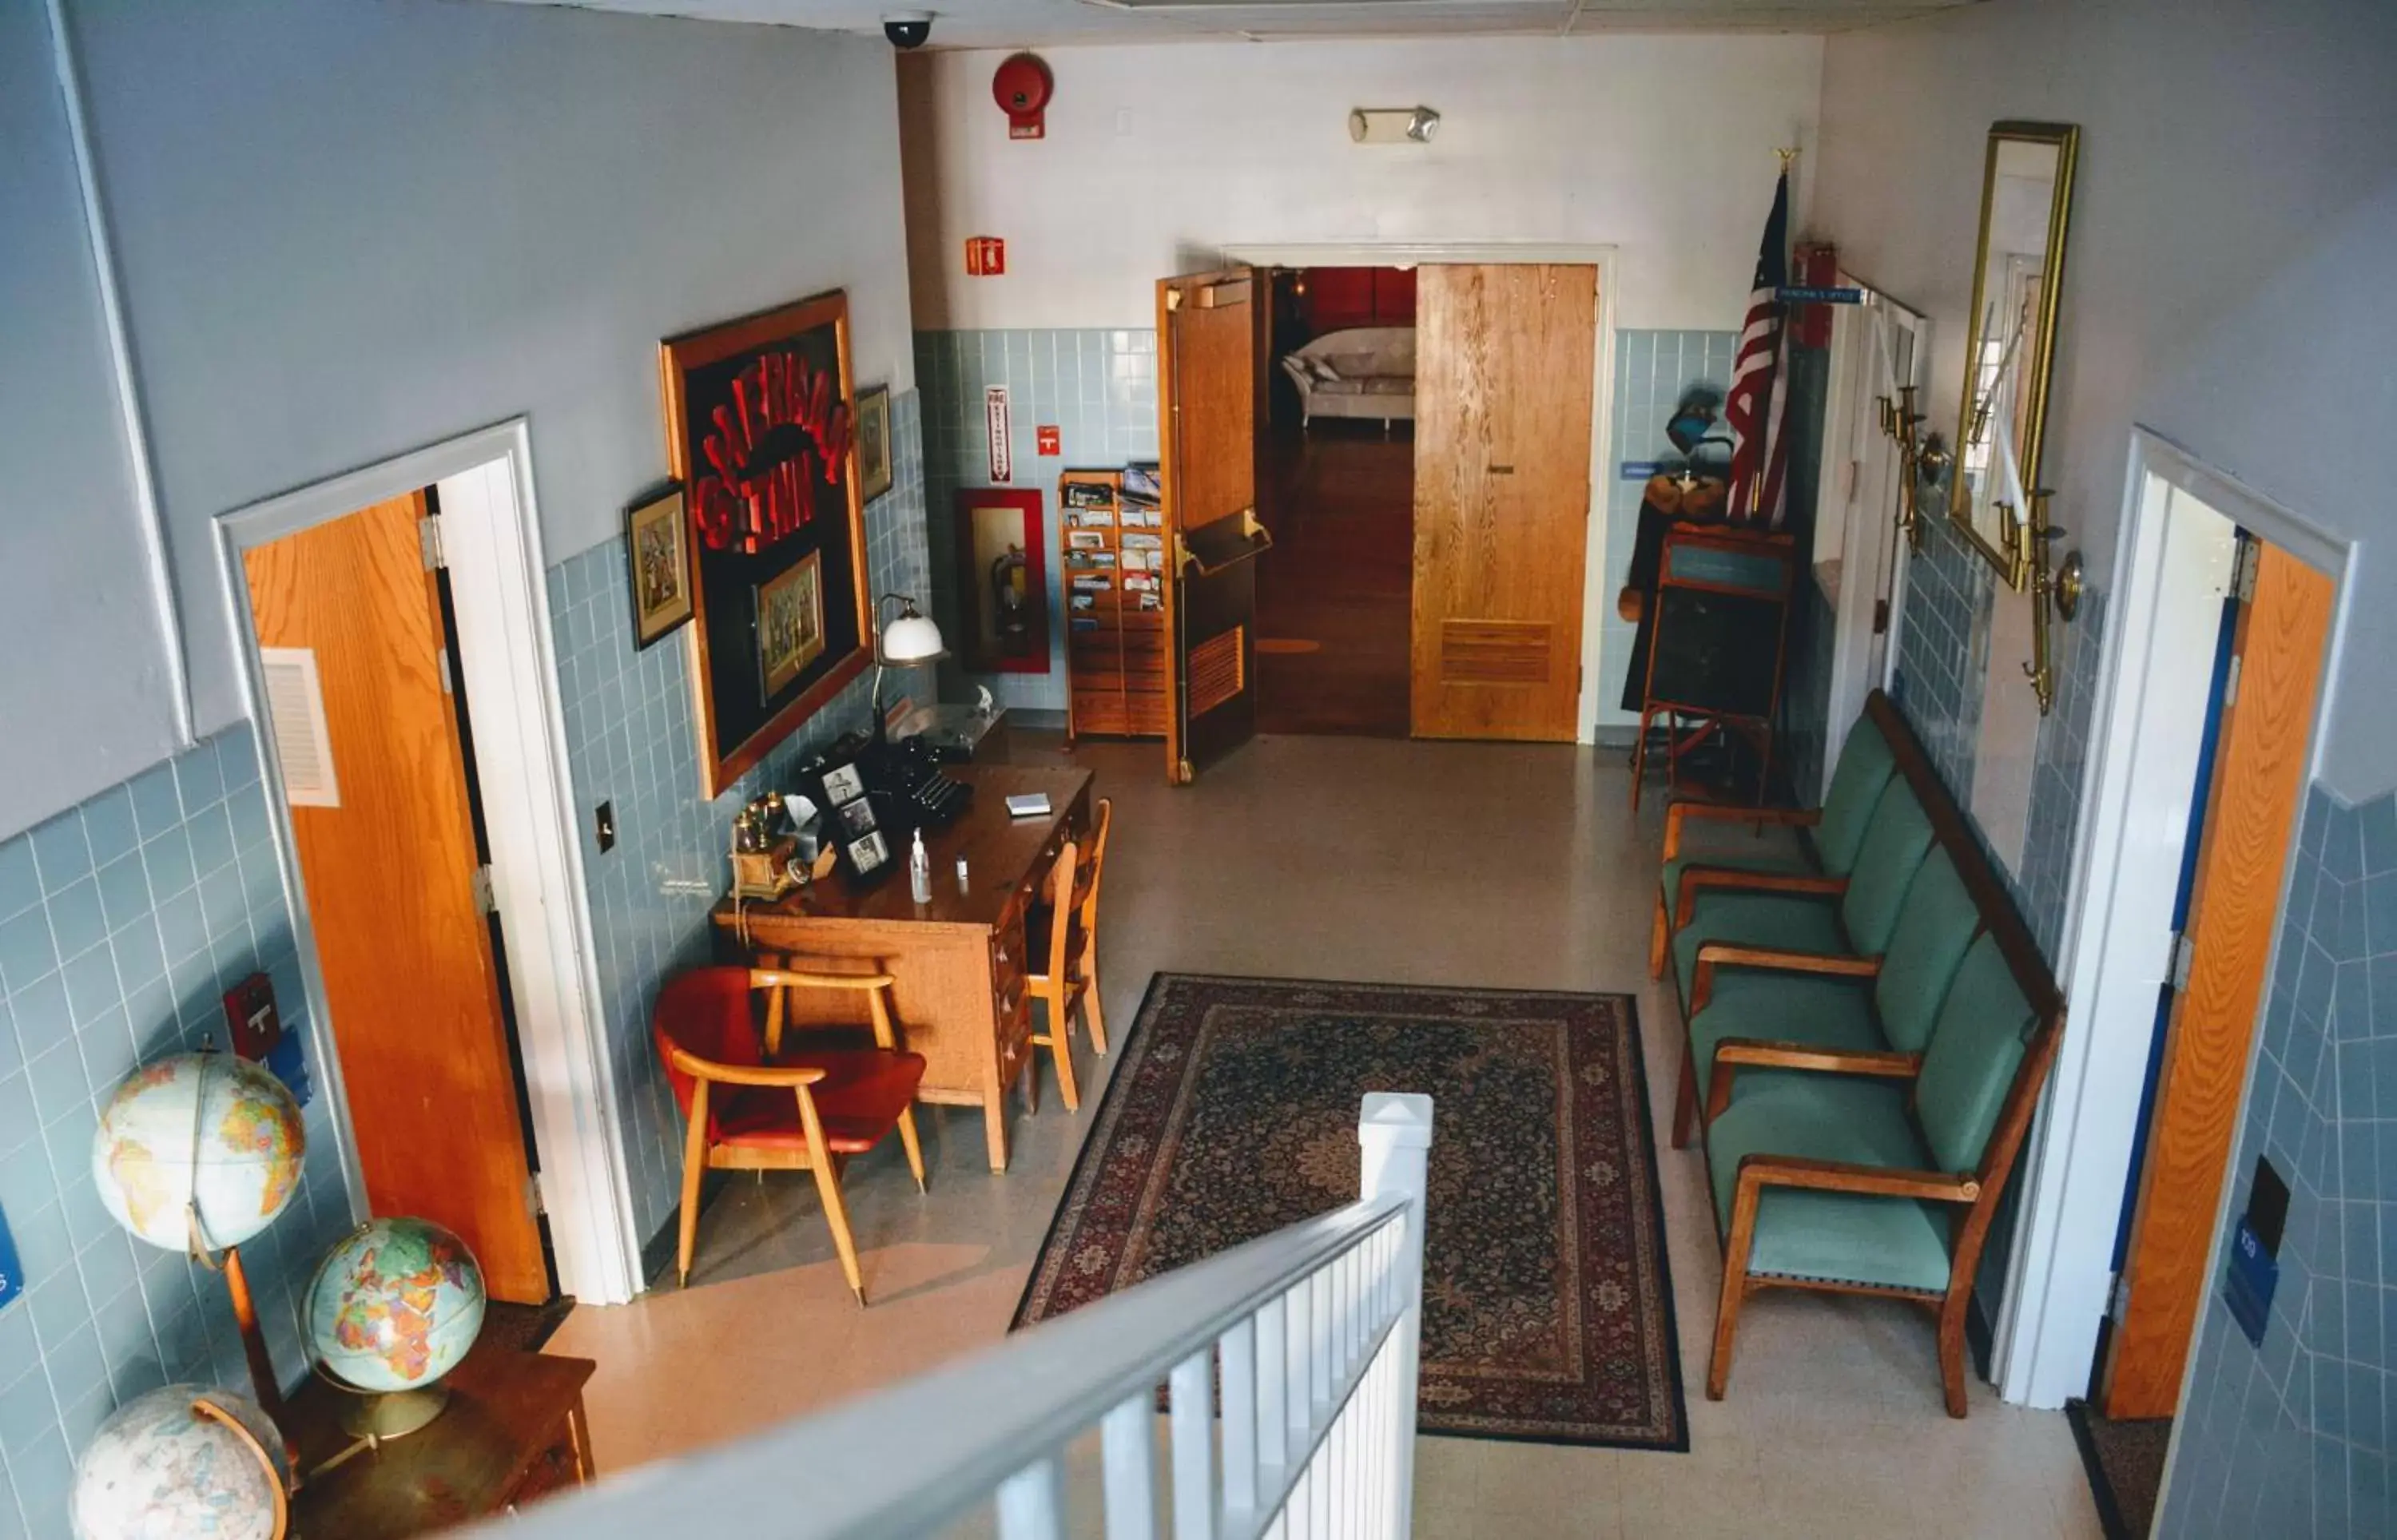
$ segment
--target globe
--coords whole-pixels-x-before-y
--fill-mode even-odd
[[[487,1304],[484,1281],[471,1251],[455,1233],[419,1217],[369,1219],[335,1245],[318,1266],[306,1293],[305,1332],[315,1358],[336,1378],[361,1392],[390,1393],[421,1389],[442,1378],[464,1358],[479,1333]]]
[[[78,1462],[70,1501],[72,1531],[77,1540],[146,1540],[166,1536],[237,1540],[271,1540],[282,1534],[288,1471],[282,1437],[255,1403],[236,1394],[195,1385],[172,1385],[140,1396],[115,1411],[95,1433]]]
[[[265,1228],[288,1204],[298,1190],[306,1144],[301,1112],[289,1091],[267,1069],[230,1055],[198,1052],[164,1058],[136,1069],[116,1090],[101,1113],[93,1144],[92,1172],[102,1203],[119,1224],[150,1244],[181,1252],[192,1241],[188,1214],[196,1203],[202,1242],[208,1250],[239,1245]]]

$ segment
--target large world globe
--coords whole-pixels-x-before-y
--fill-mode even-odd
[[[368,1220],[334,1246],[321,1262],[306,1292],[305,1327],[312,1351],[328,1371],[348,1386],[371,1394],[405,1391],[430,1386],[456,1366],[472,1348],[484,1319],[487,1298],[480,1268],[463,1241],[444,1228],[412,1216]]]
[[[270,1540],[279,1535],[288,1473],[282,1437],[255,1403],[232,1392],[188,1384],[169,1386],[141,1395],[115,1411],[95,1433],[78,1462],[69,1507],[75,1540],[150,1540],[168,1536],[213,1540]]]
[[[92,1150],[92,1173],[102,1202],[114,1220],[143,1241],[169,1250],[184,1251],[192,1240],[188,1215],[195,1202],[203,1244],[210,1249],[239,1245],[265,1228],[288,1205],[299,1188],[305,1146],[301,1112],[290,1094],[270,1071],[229,1054],[182,1054],[142,1066],[119,1085],[100,1115]]]

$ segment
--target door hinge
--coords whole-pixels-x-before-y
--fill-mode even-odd
[[[2194,945],[2193,939],[2186,931],[2174,935],[2168,972],[2169,987],[2176,992],[2186,989],[2193,967]]]
[[[1890,601],[1884,598],[1876,600],[1874,605],[1871,631],[1875,636],[1887,634],[1891,617]]]
[[[2126,1321],[2130,1306],[2131,1283],[2127,1276],[2119,1273],[2114,1276],[2109,1296],[2108,1314],[2117,1324]]]
[[[1181,289],[1168,289],[1165,298],[1165,308],[1170,312],[1177,312],[1182,307],[1185,296]]]
[[[475,868],[470,879],[472,897],[477,911],[485,915],[496,914],[496,906],[491,868],[486,864]]]
[[[436,654],[436,666],[441,692],[446,696],[454,695],[454,684],[451,661],[449,650],[445,647]]]
[[[420,546],[423,567],[427,570],[436,570],[446,567],[446,554],[443,543],[440,514],[427,514],[419,519]]]
[[[527,1183],[527,1200],[529,1210],[536,1216],[546,1215],[548,1212],[541,1175],[538,1171],[528,1173]]]
[[[2223,691],[2223,705],[2228,708],[2236,704],[2241,679],[2243,659],[2242,655],[2233,654],[2228,663]]]
[[[2255,596],[2260,563],[2261,542],[2253,538],[2243,538],[2239,541],[2233,591],[2237,601],[2242,604],[2251,603]]]

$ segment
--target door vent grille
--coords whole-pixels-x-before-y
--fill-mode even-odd
[[[1442,622],[1440,658],[1440,679],[1445,684],[1546,684],[1551,680],[1552,627],[1549,623],[1480,619],[1449,619]]]
[[[340,802],[316,658],[314,649],[299,647],[261,647],[261,662],[279,769],[288,803],[295,806],[339,807]]]
[[[1193,719],[1238,697],[1245,687],[1245,626],[1236,626],[1191,648],[1187,667],[1188,715]]]

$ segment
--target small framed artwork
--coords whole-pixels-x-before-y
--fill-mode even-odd
[[[957,491],[956,527],[960,602],[966,623],[961,654],[967,673],[1046,673],[1051,670],[1048,550],[1041,493],[1036,489],[980,487]]]
[[[869,500],[889,492],[893,481],[889,386],[878,385],[861,389],[856,396],[853,442],[857,459],[857,474],[861,498]]]
[[[771,700],[825,650],[825,635],[821,553],[812,552],[756,589],[757,641],[762,698]]]
[[[852,763],[825,771],[823,779],[827,797],[835,803],[846,803],[864,796],[864,786],[861,774]]]
[[[682,489],[677,484],[633,505],[626,511],[626,537],[636,647],[644,649],[683,625],[693,614],[689,534]]]

